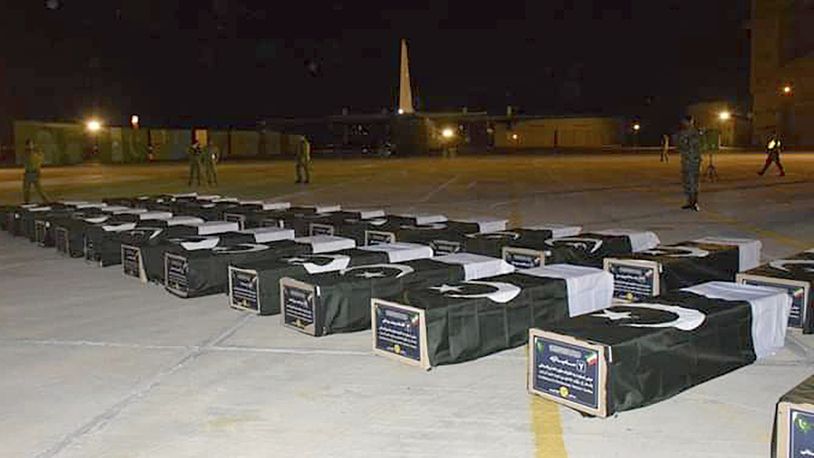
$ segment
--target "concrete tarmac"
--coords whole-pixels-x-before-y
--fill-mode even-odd
[[[313,338],[282,328],[277,317],[253,317],[227,308],[225,296],[183,300],[123,276],[119,267],[96,268],[1,233],[0,246],[0,382],[0,456],[121,456],[134,457],[237,456],[357,457],[361,456],[596,457],[767,457],[774,404],[779,396],[814,372],[814,338],[792,330],[781,353],[694,388],[664,402],[603,420],[589,418],[526,394],[524,347],[471,362],[423,372],[371,354],[371,332]],[[785,154],[787,177],[756,176],[764,157],[753,154],[730,154],[715,159],[721,181],[702,184],[700,214],[681,210],[678,158],[659,164],[657,155],[616,155],[522,156],[440,159],[316,160],[312,185],[295,185],[293,162],[226,163],[219,168],[220,186],[199,191],[244,197],[280,198],[295,203],[339,203],[346,207],[382,208],[390,212],[432,212],[457,217],[492,216],[508,218],[514,227],[556,222],[582,224],[585,230],[626,227],[654,230],[665,244],[712,234],[762,239],[764,261],[814,247],[814,154]],[[124,166],[87,165],[43,170],[43,187],[57,199],[85,199],[187,190],[185,164]],[[0,169],[0,203],[19,202],[21,169]]]

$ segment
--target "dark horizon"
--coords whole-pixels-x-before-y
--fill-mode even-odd
[[[380,10],[343,1],[302,2],[282,10],[254,0],[194,0],[81,2],[69,0],[12,1],[0,16],[4,39],[0,41],[0,133],[14,119],[79,120],[95,113],[111,124],[127,125],[130,114],[138,113],[144,125],[205,126],[247,126],[269,117],[337,115],[345,106],[353,113],[374,113],[394,108],[397,96],[399,39],[409,40],[414,96],[422,110],[483,110],[500,115],[508,103],[529,114],[599,114],[643,118],[656,126],[677,119],[689,103],[717,98],[748,107],[749,51],[748,30],[749,1],[727,6],[698,0],[658,2],[643,0],[575,0],[502,2],[499,9],[483,10],[462,1],[393,2]]]

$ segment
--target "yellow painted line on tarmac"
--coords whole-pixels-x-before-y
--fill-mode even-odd
[[[530,403],[532,430],[534,435],[535,445],[535,452],[534,456],[538,458],[567,458],[567,453],[565,446],[562,432],[561,419],[558,404],[540,397],[530,395]]]

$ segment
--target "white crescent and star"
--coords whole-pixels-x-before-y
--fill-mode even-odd
[[[657,247],[653,249],[644,251],[641,253],[655,256],[678,257],[695,257],[699,258],[708,256],[710,252],[697,247],[689,246],[671,246],[669,247]]]
[[[339,274],[345,276],[347,273],[361,270],[361,272],[355,275],[357,277],[370,279],[371,278],[379,278],[388,276],[383,269],[393,269],[399,272],[394,278],[401,278],[415,271],[414,269],[407,265],[395,264],[370,264],[372,265],[358,266],[341,270]],[[377,271],[373,270],[375,269],[380,269]]]
[[[659,323],[640,323],[632,322],[621,324],[621,326],[644,328],[673,328],[684,331],[691,331],[701,326],[705,320],[706,315],[700,311],[695,309],[690,309],[678,306],[652,303],[634,303],[623,305],[627,308],[637,308],[648,309],[667,312],[677,315],[676,319]],[[611,321],[624,320],[622,319],[632,320],[636,319],[631,311],[617,312],[607,309],[599,313],[589,315],[594,317],[605,318]]]
[[[578,245],[584,244],[585,245],[594,245],[590,250],[591,253],[594,253],[599,250],[603,244],[603,240],[591,238],[577,237],[562,237],[564,238],[551,239],[547,240],[546,244],[553,246],[557,243],[561,243],[578,248]]]
[[[466,234],[466,237],[472,238],[491,239],[507,239],[516,240],[521,236],[518,233],[509,231],[495,231],[497,232],[482,233]]]
[[[211,249],[214,254],[239,254],[246,253],[257,252],[269,249],[270,247],[266,245],[250,243],[240,243],[235,245],[215,247]]]
[[[769,266],[775,269],[782,270],[787,272],[791,271],[785,266],[791,265],[798,266],[804,266],[803,270],[807,272],[814,272],[814,260],[777,260],[769,263]]]
[[[521,288],[509,283],[503,282],[477,281],[472,280],[453,285],[443,284],[439,286],[429,288],[439,292],[446,297],[457,298],[485,298],[498,303],[508,303],[520,294]],[[487,286],[495,289],[489,292],[471,294],[467,294],[463,291],[467,285]]]
[[[301,265],[309,274],[341,270],[346,269],[350,262],[350,257],[346,255],[334,254],[322,254],[318,255],[303,255],[283,259],[291,265]],[[325,264],[318,264],[314,262],[309,262],[320,259],[329,259],[329,262]]]
[[[153,239],[163,232],[163,228],[140,228],[138,229],[133,229],[130,233],[135,236],[146,237],[149,239]]]
[[[445,294],[448,292],[452,291],[457,292],[461,292],[463,288],[462,286],[453,286],[445,284],[441,284],[443,285],[428,288],[434,290],[440,293],[441,294]]]
[[[432,224],[420,225],[402,225],[400,229],[409,230],[436,230],[443,229],[447,228],[447,225],[443,223],[430,223]]]

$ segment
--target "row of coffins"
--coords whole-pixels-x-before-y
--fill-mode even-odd
[[[810,252],[757,268],[761,244],[753,240],[709,238],[662,246],[653,232],[616,229],[583,233],[579,227],[555,225],[507,230],[501,220],[449,221],[442,215],[396,216],[377,211],[347,211],[335,206],[302,206],[189,194],[108,200],[102,203],[67,202],[45,206],[5,207],[0,223],[11,232],[104,266],[121,263],[124,274],[160,284],[179,298],[227,292],[230,307],[263,315],[280,314],[283,326],[314,336],[371,329],[374,352],[423,368],[468,361],[530,342],[529,390],[593,415],[603,416],[657,402],[704,381],[748,364],[782,346],[787,324],[805,327],[810,321]],[[782,290],[765,288],[773,283],[787,286]],[[787,311],[794,297],[797,313]]]

